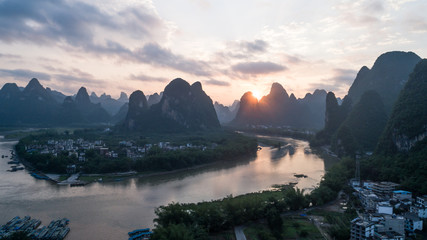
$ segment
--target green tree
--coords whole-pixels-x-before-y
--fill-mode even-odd
[[[153,240],[168,240],[172,239],[177,240],[195,240],[195,239],[192,232],[186,225],[182,224],[172,224],[165,227],[163,226],[156,227],[156,228],[152,237]]]

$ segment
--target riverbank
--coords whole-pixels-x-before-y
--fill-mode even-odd
[[[0,161],[0,213],[0,223],[5,223],[16,215],[23,215],[39,216],[43,222],[56,218],[67,216],[73,224],[73,229],[67,237],[68,240],[86,239],[90,236],[96,236],[92,239],[112,240],[125,238],[130,230],[140,228],[141,226],[153,228],[155,216],[154,209],[159,206],[174,202],[190,203],[208,201],[212,199],[221,199],[231,194],[235,196],[269,189],[273,184],[295,182],[300,189],[310,189],[316,186],[324,173],[324,161],[309,151],[303,151],[309,147],[307,142],[298,140],[292,140],[296,152],[292,155],[276,148],[264,147],[254,156],[234,160],[226,158],[209,166],[191,170],[183,169],[179,172],[173,173],[167,172],[160,176],[133,178],[106,184],[95,183],[89,184],[84,187],[70,187],[60,186],[47,181],[41,181],[30,176],[26,170],[13,173],[4,171],[9,168],[6,161]],[[8,154],[14,143],[1,143],[0,148],[0,154]],[[307,178],[295,178],[294,173],[307,175]],[[145,172],[146,176],[153,173]]]
[[[96,182],[117,182],[127,180],[133,178],[147,178],[171,175],[185,172],[195,170],[207,168],[214,166],[229,165],[234,163],[239,164],[239,162],[245,163],[248,157],[237,158],[237,159],[225,161],[217,161],[209,163],[197,165],[190,167],[183,168],[167,171],[147,171],[141,172],[133,171],[109,173],[90,174],[84,173],[80,173],[78,178],[71,182],[67,180],[71,175],[45,174],[52,182],[64,185],[68,184],[77,183],[81,186]],[[246,134],[251,137],[257,137],[259,144],[258,151],[265,147],[279,149],[275,144],[279,144],[283,149],[281,150],[282,154],[292,154],[295,150],[293,146],[289,146],[289,142],[294,140],[291,138]],[[328,155],[320,149],[316,150],[309,150],[305,148],[304,150],[304,154],[309,154],[312,152],[320,156],[325,159],[325,168],[328,169],[330,165],[331,165],[338,160]],[[28,169],[34,170],[31,164],[25,161],[23,163],[30,168]],[[297,171],[292,174],[298,178],[301,172]],[[289,147],[291,151],[287,151]],[[53,178],[50,176],[56,176]]]

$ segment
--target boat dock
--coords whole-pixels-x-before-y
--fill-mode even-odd
[[[48,227],[41,225],[41,221],[37,219],[33,219],[29,216],[25,216],[23,219],[17,216],[8,221],[5,225],[0,226],[0,239],[10,236],[16,232],[23,232],[27,233],[27,236],[33,239],[48,240],[61,240],[66,237],[70,230],[68,226],[69,220],[65,218],[51,221]]]

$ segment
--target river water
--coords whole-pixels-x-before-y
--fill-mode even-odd
[[[309,190],[318,184],[325,170],[325,164],[324,160],[312,153],[307,142],[288,138],[274,138],[285,142],[289,145],[279,150],[265,147],[258,151],[257,156],[231,163],[220,163],[197,169],[159,176],[146,178],[134,178],[119,182],[105,183],[95,183],[82,187],[59,186],[43,180],[38,180],[30,176],[28,171],[9,172],[10,151],[16,143],[0,139],[0,155],[7,155],[9,158],[0,159],[0,225],[4,224],[13,217],[27,215],[42,220],[42,225],[48,225],[51,220],[65,217],[70,219],[70,226],[71,230],[66,239],[70,240],[91,239],[109,240],[127,239],[127,232],[138,228],[153,227],[154,211],[156,207],[167,204],[174,201],[183,203],[205,201],[222,198],[230,194],[236,195],[268,189],[274,184],[282,184],[292,182],[297,182],[297,187]],[[293,174],[306,174],[307,178],[296,178]]]

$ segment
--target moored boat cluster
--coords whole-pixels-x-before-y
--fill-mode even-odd
[[[0,231],[0,239],[13,235],[16,232],[25,232],[29,237],[33,239],[48,240],[60,240],[64,239],[71,229],[67,227],[69,220],[65,218],[59,220],[55,220],[51,221],[47,227],[41,225],[41,221],[37,219],[31,219],[30,215],[23,218],[16,216],[9,221],[4,225],[1,226]]]

